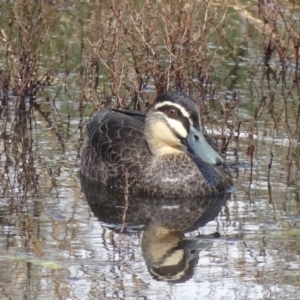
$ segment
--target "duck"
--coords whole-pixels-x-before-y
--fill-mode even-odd
[[[219,152],[215,141],[207,135],[201,123],[196,103],[193,98],[182,92],[168,91],[158,95],[146,114],[139,112],[105,108],[99,111],[87,125],[87,132],[83,147],[81,158],[81,175],[90,180],[127,194],[159,198],[192,198],[227,192],[234,186],[230,170],[224,159]]]

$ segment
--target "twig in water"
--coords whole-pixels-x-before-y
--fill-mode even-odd
[[[123,232],[127,224],[125,221],[126,221],[126,214],[129,204],[128,206],[129,202],[128,200],[130,184],[129,183],[129,173],[126,167],[124,174],[125,174],[124,192],[124,195],[125,205],[122,218],[122,226],[120,230],[120,233],[124,233]]]

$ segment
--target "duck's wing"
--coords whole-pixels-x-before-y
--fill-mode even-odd
[[[139,113],[108,109],[103,109],[91,120],[87,126],[89,141],[89,145],[101,156],[101,160],[106,163],[120,166],[121,165],[127,168],[129,168],[139,163],[142,152],[146,150],[144,135],[144,122],[145,116]]]
[[[117,112],[133,117],[135,119],[140,120],[144,125],[145,119],[145,114],[139,111],[133,110],[124,110],[116,109],[112,109],[112,111]]]

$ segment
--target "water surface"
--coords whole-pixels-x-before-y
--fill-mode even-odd
[[[58,84],[48,87],[37,100],[41,108],[24,113],[16,120],[14,106],[1,106],[0,123],[0,237],[0,298],[7,299],[241,299],[300,299],[299,270],[299,209],[299,84],[295,65],[290,64],[290,70],[283,79],[280,73],[280,62],[274,58],[270,65],[264,65],[255,34],[244,50],[240,49],[240,61],[234,65],[229,58],[215,68],[215,84],[221,85],[218,96],[232,104],[232,95],[238,95],[238,104],[223,123],[225,111],[220,115],[220,105],[211,104],[210,116],[203,116],[206,130],[218,139],[219,146],[223,147],[227,161],[232,167],[236,190],[215,210],[216,214],[195,226],[187,225],[177,216],[171,218],[176,226],[176,230],[184,232],[185,239],[198,244],[198,250],[190,254],[190,261],[194,262],[189,275],[175,283],[165,278],[156,278],[149,270],[149,260],[145,254],[149,244],[144,236],[152,236],[152,226],[146,227],[140,219],[133,219],[130,227],[116,221],[125,207],[121,205],[116,216],[110,213],[99,215],[82,189],[79,168],[80,154],[86,121],[97,108],[95,103],[87,102],[84,110],[78,101],[82,92],[75,75],[76,57],[71,58],[75,72],[68,75],[66,89],[61,89],[60,80],[66,75],[59,72]],[[164,216],[181,206],[177,203],[167,203],[161,209]],[[252,25],[243,20],[239,33],[252,29]],[[55,105],[45,96],[56,94]],[[191,218],[191,210],[187,210],[185,221]],[[154,87],[150,82],[146,88],[153,93]],[[105,81],[105,72],[101,72],[100,80]],[[71,11],[75,14],[78,8],[75,4]],[[225,70],[231,71],[224,81]],[[142,219],[148,220],[149,216],[141,215]],[[194,215],[191,224],[198,219]],[[130,208],[134,212],[135,206],[131,204]],[[236,24],[234,18],[229,21]]]

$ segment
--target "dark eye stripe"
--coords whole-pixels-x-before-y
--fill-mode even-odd
[[[156,98],[154,107],[161,107],[167,105],[172,105],[172,102],[178,109],[182,108],[182,109],[185,113],[186,117],[188,117],[195,128],[200,126],[199,125],[200,121],[199,119],[198,110],[194,100],[186,94],[181,92],[168,91],[161,94]]]
[[[183,115],[180,109],[179,110],[176,106],[168,105],[164,105],[160,107],[155,110],[162,112],[169,118],[175,119],[181,122],[186,130],[187,130],[188,133],[190,128],[190,123],[188,118]],[[173,109],[178,113],[174,116],[168,116],[168,112],[170,109]]]

